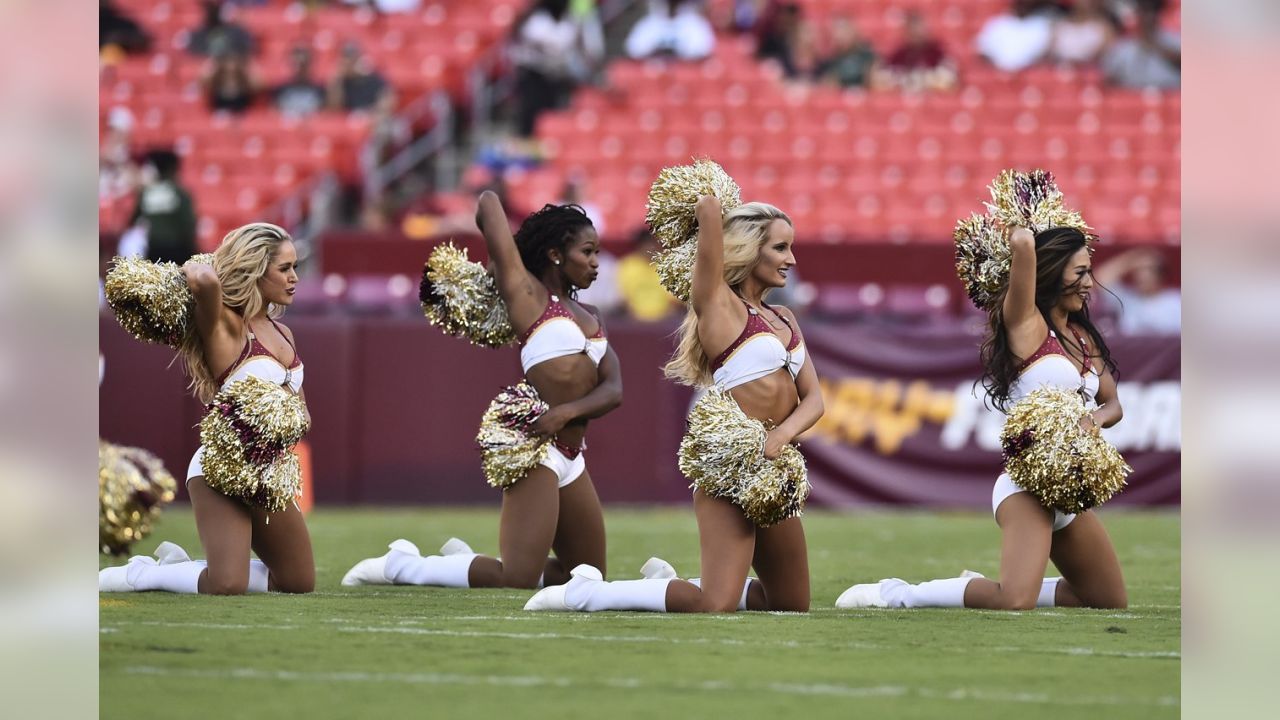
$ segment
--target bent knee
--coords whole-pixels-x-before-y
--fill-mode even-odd
[[[201,592],[205,594],[216,595],[242,595],[247,593],[248,587],[248,577],[238,577],[216,576],[212,574],[207,574]]]
[[[738,598],[717,598],[709,597],[704,594],[703,598],[698,607],[698,612],[705,613],[732,613],[737,612],[739,603]]]
[[[1035,609],[1037,604],[1038,593],[1034,592],[1006,592],[1001,592],[995,609],[1011,611],[1025,611]]]
[[[313,576],[295,578],[275,579],[274,588],[277,592],[292,594],[306,594],[315,591],[315,577]]]
[[[807,613],[810,609],[810,603],[807,599],[802,601],[798,600],[779,602],[769,602],[767,610],[777,612],[788,612]]]
[[[1127,592],[1123,590],[1118,592],[1105,595],[1095,598],[1090,598],[1086,605],[1091,608],[1098,609],[1111,609],[1122,610],[1128,608],[1128,603]]]

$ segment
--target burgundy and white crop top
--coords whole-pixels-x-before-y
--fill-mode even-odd
[[[1045,340],[1032,356],[1023,361],[1019,369],[1019,375],[1010,389],[1010,401],[1016,403],[1038,388],[1048,386],[1081,393],[1087,405],[1093,405],[1100,385],[1101,376],[1090,359],[1087,342],[1074,328],[1070,328],[1077,342],[1084,352],[1084,367],[1078,368],[1062,346],[1055,332],[1050,329]]]
[[[805,349],[798,330],[788,319],[766,304],[761,303],[783,321],[791,331],[791,339],[785,346],[765,319],[744,300],[748,314],[746,325],[736,340],[712,362],[714,385],[727,390],[771,374],[782,368],[786,368],[794,380],[797,376],[806,359]]]
[[[540,317],[518,338],[521,346],[521,364],[525,373],[538,364],[556,358],[580,353],[584,353],[598,366],[606,352],[608,344],[603,332],[603,325],[590,339],[586,336],[570,310],[562,304],[556,295],[551,295],[547,306]]]

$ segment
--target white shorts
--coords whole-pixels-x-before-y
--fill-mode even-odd
[[[992,500],[993,516],[1003,501],[1012,495],[1026,491],[1014,483],[1008,473],[1002,473],[993,487]],[[1076,514],[1067,514],[1054,510],[1053,532],[1057,532],[1068,526],[1075,518]]]
[[[189,464],[186,479],[187,484],[195,477],[203,476],[202,461],[204,449],[201,445],[193,456]]]
[[[579,453],[577,457],[571,460],[553,444],[548,444],[547,457],[539,464],[552,470],[556,475],[559,488],[564,488],[580,477],[586,470],[584,453]]]

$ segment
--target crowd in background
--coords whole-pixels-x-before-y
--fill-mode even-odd
[[[793,0],[734,0],[731,14],[714,22],[702,0],[647,0],[616,52],[630,58],[696,63],[714,53],[719,31],[754,36],[757,57],[776,63],[791,82],[825,83],[856,90],[948,91],[965,82],[954,57],[966,49],[949,47],[934,34],[924,14],[908,11],[897,38],[870,40],[851,17],[838,15],[819,27]],[[1128,88],[1177,88],[1180,83],[1180,40],[1161,23],[1167,0],[1010,0],[1007,11],[985,21],[972,46],[995,69],[1011,73],[1046,64],[1097,68],[1109,83]],[[208,60],[200,88],[210,111],[234,115],[266,105],[293,117],[328,111],[363,113],[386,120],[393,116],[399,100],[394,89],[357,44],[343,44],[336,70],[328,79],[315,77],[310,48],[300,44],[289,54],[289,76],[273,88],[263,83],[254,67],[257,38],[235,20],[235,6],[261,4],[254,0],[202,0],[203,20],[186,35],[185,51]],[[595,0],[534,0],[513,28],[507,51],[516,83],[510,130],[512,139],[532,138],[539,115],[567,105],[576,87],[602,83],[608,54],[599,9]],[[100,152],[100,196],[135,198],[119,250],[159,259],[176,259],[195,252],[196,220],[192,195],[179,181],[180,158],[167,148],[134,155],[128,137],[135,121],[128,109],[114,108],[108,115]],[[633,238],[631,251],[619,259],[603,254],[598,283],[583,296],[606,310],[645,320],[660,320],[676,309],[647,262],[657,245],[644,231]],[[1162,286],[1158,255],[1135,253],[1118,258],[1098,275],[1126,307],[1124,331],[1177,331],[1179,301]],[[148,52],[153,43],[143,28],[107,0],[100,0],[100,47],[104,59]],[[423,184],[399,216],[432,218],[431,231],[467,232],[472,221],[436,207],[430,188]],[[312,0],[302,4],[365,6],[378,13],[417,12],[422,0]],[[582,205],[603,235],[602,215],[591,205],[584,177],[567,182],[560,201]],[[466,189],[502,189],[502,170],[474,169],[463,178]],[[514,218],[531,209],[509,207]]]

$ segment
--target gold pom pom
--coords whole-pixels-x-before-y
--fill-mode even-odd
[[[988,216],[975,214],[958,222],[953,235],[956,249],[956,272],[964,284],[967,295],[978,308],[987,309],[993,306],[1008,281],[1011,261],[1011,252],[1006,232]]]
[[[107,302],[123,329],[141,341],[179,347],[186,333],[194,302],[194,297],[181,273],[181,268],[173,262],[154,263],[139,257],[116,257],[104,281],[104,290]]]
[[[458,249],[450,241],[436,246],[425,265],[420,290],[420,300],[423,312],[429,322],[451,336],[466,338],[478,346],[495,348],[509,345],[516,340],[516,334],[510,324],[505,305],[498,292],[495,281],[482,265],[468,260],[466,248]]]
[[[690,303],[692,270],[697,250],[697,241],[690,241],[675,247],[658,251],[651,260],[660,282],[665,289],[682,302]]]
[[[305,434],[309,428],[302,400],[288,390],[261,378],[251,376],[233,383],[217,393],[200,425],[201,441],[205,449],[202,464],[205,480],[209,487],[228,496],[243,499],[270,512],[284,511],[301,493],[301,479],[298,461],[291,449]]]
[[[1017,226],[1028,227],[1034,234],[1054,227],[1070,227],[1080,230],[1090,241],[1094,238],[1092,230],[1078,213],[1065,207],[1063,196],[1051,172],[1040,169],[1027,172],[1003,170],[990,185],[992,201],[985,204],[992,219],[1006,228]]]
[[[535,388],[526,381],[517,385],[503,388],[491,403],[484,413],[476,440],[481,450],[483,473],[492,487],[504,489],[514,484],[546,458],[550,437],[536,436],[529,430],[533,423],[549,409],[549,405],[541,400]]]
[[[176,481],[155,455],[142,449],[122,446],[99,441],[100,550],[103,554],[126,555],[133,543],[147,536],[163,505],[172,501],[176,490]]]
[[[1011,260],[1007,234],[1010,227],[1025,227],[1035,233],[1054,227],[1071,227],[1081,231],[1089,244],[1097,239],[1079,213],[1065,207],[1062,194],[1050,172],[1038,169],[1028,172],[1004,169],[989,186],[992,202],[984,202],[988,215],[972,215],[957,222],[953,235],[956,251],[956,270],[972,302],[980,309],[991,310],[1008,282]]]
[[[708,159],[701,159],[691,164],[664,168],[651,186],[646,207],[646,221],[661,244],[669,249],[693,239],[696,230],[695,207],[700,196],[713,195],[719,199],[723,212],[727,212],[741,205],[740,188],[720,165]]]
[[[1095,432],[1082,429],[1079,423],[1087,412],[1080,394],[1058,388],[1042,387],[1032,392],[1012,408],[1001,435],[1006,469],[1015,484],[1035,496],[1044,506],[1066,513],[1079,513],[1106,502],[1125,485],[1125,479],[1132,471],[1116,448]]]
[[[693,486],[710,495],[727,499],[740,507],[748,519],[761,528],[801,515],[810,490],[804,458],[794,445],[784,447],[779,457],[772,460],[764,458],[764,446],[768,431],[763,423],[746,415],[734,399],[725,391],[713,387],[700,399],[689,415],[688,430],[680,445],[678,459],[679,468]]]

